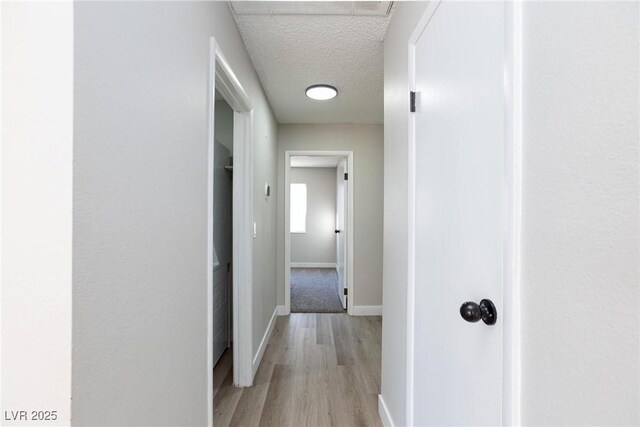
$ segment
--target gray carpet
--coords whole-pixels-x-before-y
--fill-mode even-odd
[[[338,294],[338,278],[335,269],[323,268],[291,268],[291,312],[327,312],[331,313],[344,312]]]

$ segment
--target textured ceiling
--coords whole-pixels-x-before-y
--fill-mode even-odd
[[[333,15],[374,15],[383,16],[389,14],[392,1],[247,1],[243,0],[241,1],[231,1],[230,4],[234,13],[238,15],[246,14],[250,15],[269,14],[310,14]]]
[[[279,123],[383,123],[383,39],[391,14],[387,16],[294,15],[235,15],[236,21],[257,72]],[[307,98],[304,91],[308,86],[323,83],[333,85],[340,91],[337,97],[328,101],[317,101]]]

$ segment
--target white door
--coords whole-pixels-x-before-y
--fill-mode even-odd
[[[415,43],[415,87],[417,102],[415,117],[415,285],[413,364],[413,425],[492,425],[501,425],[502,399],[502,189],[504,125],[503,90],[504,4],[500,2],[442,2]],[[491,326],[481,321],[472,324],[461,316],[461,305],[467,301],[479,304],[482,299],[490,299],[497,308],[497,323]],[[482,313],[477,306],[467,306],[469,317]]]
[[[346,159],[342,159],[338,164],[336,182],[337,182],[336,219],[336,252],[339,296],[344,310],[347,306],[346,294],[347,284],[347,233],[346,229],[347,219],[347,195],[348,187],[345,178],[347,171],[347,163]]]

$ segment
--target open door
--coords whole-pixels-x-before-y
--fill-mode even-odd
[[[336,254],[339,294],[342,306],[345,310],[347,307],[347,230],[347,208],[348,204],[347,165],[347,159],[341,159],[337,167],[337,189],[336,193],[337,197],[336,204]]]

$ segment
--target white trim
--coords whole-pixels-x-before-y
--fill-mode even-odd
[[[207,383],[207,426],[213,427],[213,379],[212,374],[214,365],[213,360],[213,279],[214,259],[217,260],[213,243],[213,210],[214,188],[213,182],[214,176],[214,126],[216,55],[215,40],[210,39],[210,49],[207,102],[208,128],[207,181],[207,277],[207,369],[206,373]]]
[[[284,305],[280,305],[276,307],[278,316],[284,316],[288,315],[288,314]]]
[[[226,58],[217,44],[214,37],[210,37],[212,47],[215,51],[215,58],[218,66],[215,73],[216,77],[215,85],[214,89],[220,93],[234,111],[247,112],[252,110],[251,102],[249,98],[232,69]]]
[[[253,112],[245,113],[234,112],[234,145],[233,214],[233,261],[232,265],[233,273],[233,319],[234,343],[233,349],[234,369],[234,384],[238,386],[249,386],[253,383],[252,362],[252,327],[253,307],[252,302],[253,268],[253,174],[252,131]]]
[[[285,315],[290,314],[290,237],[289,228],[290,224],[289,199],[289,190],[291,163],[291,156],[320,156],[343,157],[347,158],[348,187],[347,238],[347,290],[349,295],[347,309],[348,314],[353,314],[354,286],[354,187],[355,176],[353,172],[354,158],[354,151],[292,150],[285,151],[284,176],[284,198],[285,202],[284,211],[285,217],[284,234],[284,254],[285,298]]]
[[[414,401],[414,360],[415,334],[414,330],[415,312],[414,304],[415,294],[415,232],[416,228],[415,215],[415,186],[416,172],[415,155],[416,151],[415,130],[415,115],[407,109],[408,121],[408,166],[407,170],[408,176],[408,210],[407,225],[408,231],[407,246],[407,320],[406,387],[406,415],[407,425],[412,425],[414,417],[413,405]],[[408,83],[407,94],[415,89],[415,44],[424,30],[440,4],[439,0],[428,3],[424,13],[408,41]]]
[[[374,306],[363,306],[357,305],[359,306],[353,306],[352,315],[355,316],[382,316],[382,305]]]
[[[234,384],[242,386],[251,384],[253,379],[251,347],[252,343],[252,303],[253,241],[252,236],[253,186],[252,108],[249,98],[230,66],[215,39],[210,37],[210,46],[208,97],[208,135],[207,230],[207,370],[207,397],[208,425],[213,427],[213,314],[213,271],[217,262],[213,236],[214,210],[213,212],[214,178],[214,162],[215,90],[219,91],[234,111],[234,166],[235,176],[233,182],[233,308],[233,368]]]
[[[523,112],[523,4],[521,0],[505,3],[505,131],[504,170],[503,181],[505,185],[503,193],[504,216],[503,249],[503,316],[504,320],[503,329],[503,409],[502,414],[503,426],[521,426],[521,351],[520,308],[521,268],[521,224],[522,210]]]
[[[252,375],[254,378],[259,366],[262,359],[273,330],[275,326],[276,321],[279,311],[279,307],[275,307],[274,311],[270,320],[267,328],[252,362]]]
[[[503,181],[505,185],[503,196],[505,221],[503,225],[504,270],[503,287],[503,364],[502,419],[504,425],[515,426],[521,424],[521,372],[520,361],[521,353],[520,308],[522,184],[522,158],[523,152],[522,129],[522,52],[523,48],[522,25],[522,0],[505,3],[505,143]],[[409,112],[408,149],[408,244],[407,337],[406,417],[408,425],[414,425],[414,351],[415,333],[414,329],[415,311],[415,205],[416,201],[415,190],[416,169],[415,158],[415,115]],[[436,0],[429,4],[411,36],[408,45],[409,53],[408,70],[409,91],[415,90],[415,44],[424,31],[441,2]]]
[[[290,267],[293,268],[326,268],[337,269],[337,264],[333,263],[319,262],[290,262]]]
[[[390,413],[383,398],[380,393],[378,396],[378,413],[384,427],[395,427],[396,424],[394,423]]]

